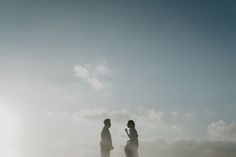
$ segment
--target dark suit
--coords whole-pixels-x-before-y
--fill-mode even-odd
[[[113,149],[111,135],[109,129],[110,128],[104,127],[101,133],[101,140],[100,144],[101,148],[101,157],[110,157],[110,151]]]

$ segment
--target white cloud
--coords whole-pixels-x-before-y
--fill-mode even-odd
[[[76,77],[83,78],[83,79],[87,79],[91,76],[89,76],[88,68],[87,70],[86,65],[84,66],[78,65],[74,67],[74,70],[76,74]]]
[[[236,125],[235,123],[229,124],[228,125],[222,120],[218,120],[220,121],[212,122],[212,123],[208,125],[208,129],[209,135],[212,136],[210,137],[214,139],[225,140],[236,140]]]
[[[112,76],[112,75],[114,72],[109,68],[103,65],[99,65],[96,67],[96,71],[98,75],[105,75]]]
[[[178,136],[182,137],[186,137],[184,133],[183,127],[181,124],[175,123],[171,123],[165,119],[164,120],[165,113],[154,109],[148,110],[137,111],[133,110],[109,110],[102,108],[100,109],[82,109],[74,113],[73,116],[75,121],[79,121],[82,119],[93,123],[100,124],[106,118],[110,118],[115,127],[119,128],[118,129],[126,127],[126,125],[127,121],[131,119],[135,121],[138,130],[139,130],[144,133],[140,134],[145,134],[146,138],[156,135],[157,131],[160,135],[167,137],[174,137]]]
[[[65,115],[70,119],[74,119],[75,121],[79,121],[83,120],[84,121],[88,121],[98,123],[102,122],[105,118],[110,118],[114,124],[118,125],[123,125],[125,126],[127,121],[131,119],[135,121],[140,127],[152,128],[156,128],[161,126],[165,126],[168,125],[163,123],[163,119],[164,113],[160,111],[154,110],[147,110],[140,112],[133,111],[127,110],[109,110],[102,108],[98,109],[81,109],[73,113],[71,113],[65,114],[65,112],[61,113],[54,113],[59,116],[59,117]],[[44,114],[49,118],[55,118],[55,115],[50,111],[45,111]],[[180,126],[174,125],[168,126],[168,128],[170,128],[174,130],[180,130]]]
[[[144,113],[141,113],[143,114],[137,116],[137,120],[142,126],[154,128],[160,126],[160,125],[163,121],[164,112],[163,114],[163,112],[151,109],[152,110],[149,110]]]
[[[175,131],[182,132],[183,130],[182,126],[180,125],[170,125],[170,128]]]
[[[99,90],[103,89],[111,84],[107,81],[106,80],[107,78],[112,76],[113,72],[111,69],[104,65],[97,65],[89,64],[86,64],[82,65],[76,65],[74,68],[75,75],[76,77],[81,79],[88,83],[91,87],[93,89],[98,91]]]
[[[118,122],[123,122],[124,120],[128,120],[132,119],[142,124],[142,123],[145,125],[149,123],[154,124],[159,124],[162,122],[164,114],[163,112],[159,111],[153,109],[140,112],[133,111],[127,110],[115,110],[97,109],[87,109],[83,110],[80,110],[74,114],[77,115],[81,118],[81,117],[90,120],[94,120],[98,119],[111,118],[113,121]]]
[[[73,116],[77,118],[82,118],[93,121],[101,121],[105,119],[105,118],[109,118],[113,121],[111,122],[119,123],[135,118],[137,116],[136,113],[133,113],[127,110],[115,110],[111,111],[104,109],[97,109],[99,110],[93,109],[84,109],[86,110],[81,110],[75,113]]]
[[[178,112],[174,111],[170,111],[170,115],[174,117],[176,117],[178,114]]]
[[[194,114],[190,112],[186,112],[184,115],[185,118],[190,119],[194,118]]]
[[[160,135],[162,135],[170,137],[174,137],[177,135],[183,137],[187,137],[184,134],[183,125],[178,123],[170,123],[168,120],[164,119],[164,116],[169,116],[164,113],[164,112],[157,110],[152,109],[148,110],[137,111],[133,110],[109,110],[102,108],[98,109],[82,109],[72,114],[75,120],[79,120],[83,119],[91,122],[100,123],[106,118],[110,118],[114,124],[118,127],[125,127],[128,120],[132,119],[133,120],[134,120],[138,128],[147,133],[145,130],[149,130],[147,136],[149,137],[159,132]]]
[[[101,81],[97,78],[91,78],[89,79],[88,80],[89,85],[90,84],[93,89],[98,90],[103,89],[105,87],[105,83]]]

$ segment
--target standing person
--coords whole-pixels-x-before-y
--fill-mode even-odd
[[[111,126],[111,124],[110,119],[105,119],[104,121],[104,125],[103,129],[101,133],[101,140],[100,144],[101,152],[101,157],[110,157],[110,152],[113,148],[111,136],[109,129]]]
[[[138,157],[138,149],[139,143],[138,138],[138,134],[135,128],[135,124],[133,120],[129,120],[127,124],[128,129],[129,127],[129,132],[126,128],[125,130],[129,138],[129,139],[126,146],[125,147],[125,151],[126,157]]]

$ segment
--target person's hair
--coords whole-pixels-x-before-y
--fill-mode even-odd
[[[104,122],[105,125],[108,125],[110,123],[110,119],[105,119]]]
[[[135,127],[135,124],[133,120],[129,120],[128,123],[129,126]]]

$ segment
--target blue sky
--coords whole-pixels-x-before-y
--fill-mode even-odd
[[[113,133],[116,144],[118,148],[114,150],[114,156],[121,155],[125,139],[124,129],[127,120],[135,119],[143,145],[140,149],[141,156],[146,154],[150,143],[155,146],[163,142],[168,143],[165,149],[153,149],[151,155],[159,153],[166,157],[171,157],[173,152],[178,156],[183,156],[187,150],[179,150],[174,146],[177,144],[185,146],[186,139],[192,147],[198,149],[203,146],[212,150],[207,153],[203,150],[195,156],[211,157],[220,153],[226,156],[234,156],[233,152],[228,152],[222,148],[235,147],[236,131],[235,113],[236,109],[236,55],[235,51],[236,31],[236,5],[233,0],[219,1],[208,0],[204,1],[165,0],[151,1],[50,1],[24,0],[18,1],[0,1],[0,70],[1,74],[0,83],[0,102],[2,112],[9,120],[4,128],[12,129],[18,127],[13,135],[17,137],[13,148],[17,150],[14,156],[31,156],[36,154],[40,156],[61,156],[65,155],[78,156],[80,150],[81,155],[87,157],[93,156],[98,152],[99,132],[104,118],[109,117],[114,120]],[[214,146],[219,144],[223,152],[217,152]],[[31,141],[38,141],[38,145],[29,147]],[[88,145],[92,145],[95,151],[86,151]],[[10,151],[3,154],[9,156]],[[221,144],[226,141],[228,145]],[[87,131],[92,136],[87,136]]]

